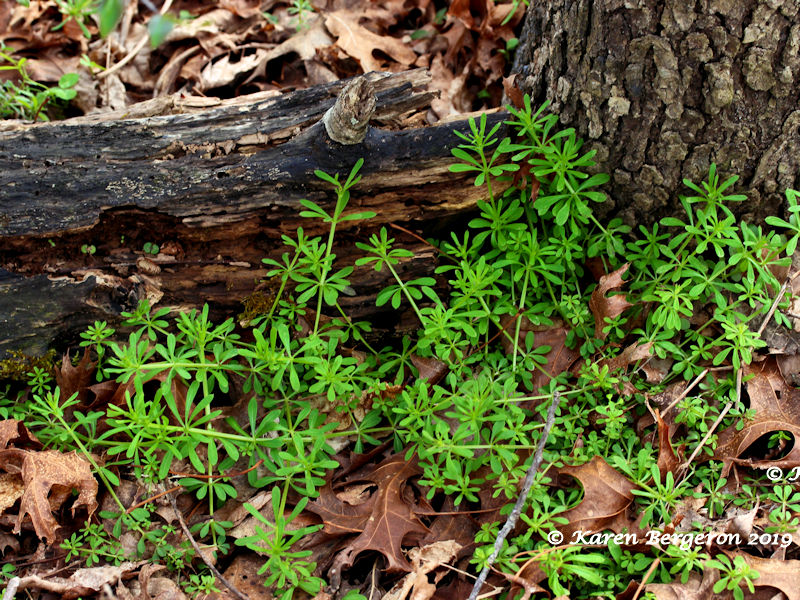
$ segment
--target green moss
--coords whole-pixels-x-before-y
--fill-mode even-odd
[[[7,351],[10,357],[0,361],[0,379],[6,379],[16,381],[27,381],[29,372],[32,372],[34,367],[38,367],[45,370],[50,370],[54,367],[56,354],[55,350],[51,349],[41,356],[32,356],[26,354],[20,350]]]
[[[256,291],[242,299],[242,303],[244,306],[244,311],[238,315],[238,321],[247,323],[262,315],[268,314],[275,299],[275,293],[270,290],[265,291]]]

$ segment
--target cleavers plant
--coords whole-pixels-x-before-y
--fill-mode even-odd
[[[305,199],[301,216],[322,221],[328,235],[311,237],[301,228],[283,239],[286,249],[280,259],[264,259],[275,293],[267,309],[241,329],[230,319],[218,325],[210,321],[208,307],[168,318],[168,311],[142,304],[126,316],[127,340],[120,343],[107,323],[97,323],[82,336],[97,362],[97,379],[116,378],[124,399],[100,411],[81,412],[75,398],[63,398],[44,372],[33,372],[26,402],[3,401],[4,414],[24,420],[47,446],[84,452],[116,502],[114,538],[127,529],[140,536],[139,555],[165,559],[173,568],[185,569],[194,556],[190,548],[172,545],[172,532],[156,525],[149,508],[126,509],[116,496],[117,469],[128,468],[155,487],[171,479],[205,503],[207,518],[193,529],[212,552],[229,552],[228,524],[214,519],[215,509],[237,493],[231,474],[241,469],[252,487],[270,487],[272,519],[246,504],[259,523],[254,534],[235,543],[266,552],[266,583],[288,600],[297,588],[314,595],[322,588],[308,550],[297,549],[296,542],[320,528],[295,522],[336,466],[334,441],[350,440],[356,453],[388,439],[410,459],[416,454],[424,471],[418,483],[432,501],[447,494],[460,509],[480,501],[482,491],[513,501],[539,439],[544,402],[558,386],[564,399],[545,453],[545,467],[584,463],[597,454],[637,484],[644,524],[657,529],[670,524],[676,505],[709,476],[720,483],[706,494],[714,512],[725,502],[719,471],[704,466],[680,481],[658,475],[654,449],[632,429],[633,414],[644,412],[644,391],[659,391],[629,372],[611,370],[607,363],[632,344],[647,345],[654,356],[671,360],[671,371],[660,385],[727,363],[731,371],[701,381],[699,396],[685,399],[681,442],[696,448],[717,416],[719,399],[735,399],[735,374],[764,344],[752,326],[762,321],[782,287],[775,273],[786,267],[800,237],[797,192],[788,191],[790,220],[772,219],[769,224],[788,230],[785,235],[736,221],[728,205],[743,198],[728,193],[736,178],[721,181],[713,164],[701,185],[686,182],[692,194],[682,199],[685,219],[669,218],[635,235],[620,219],[601,224],[592,207],[606,198],[600,188],[609,176],[590,173],[594,161],[572,129],[558,130],[556,116],[532,108],[528,97],[521,109],[510,109],[512,137],[500,137],[501,125],[480,116],[460,138],[452,171],[470,173],[487,191],[467,229],[438,244],[440,263],[433,275],[404,281],[401,263],[413,256],[382,228],[357,245],[365,254],[352,265],[340,265],[333,249],[341,224],[370,219],[374,213],[348,211],[351,189],[359,183],[360,159],[345,177],[316,172],[337,194],[332,211]],[[497,566],[512,575],[531,556],[537,561],[553,594],[612,597],[651,568],[651,580],[666,582],[704,568],[706,555],[675,546],[634,554],[615,546],[608,553],[549,547],[544,535],[566,521],[560,514],[581,500],[579,489],[550,491],[544,467],[531,490],[524,533],[507,541]],[[353,292],[348,279],[356,267],[384,272],[391,283],[377,294],[377,305],[412,311],[418,331],[376,350],[369,323],[350,320],[339,299]],[[608,273],[630,263],[625,289],[631,308],[601,324],[605,339],[598,339],[589,300],[596,284],[585,266],[593,260]],[[583,365],[537,386],[551,347],[536,343],[536,332],[563,328],[566,345],[580,354]],[[89,523],[65,543],[65,550],[89,563],[122,558],[112,540],[86,548],[80,544],[97,526]],[[796,497],[782,488],[771,497],[779,504],[771,519],[776,532],[795,525]],[[750,584],[755,576],[741,565],[717,562],[729,590]],[[499,525],[488,523],[479,531],[474,562],[480,568],[490,553]],[[241,419],[221,418],[234,381],[248,398]],[[441,380],[421,379],[414,364],[421,358],[441,366]],[[192,574],[186,589],[212,589],[210,576]],[[740,402],[723,423],[732,424],[746,412]],[[784,298],[772,319],[786,325]],[[110,457],[103,465],[90,457],[101,453]]]

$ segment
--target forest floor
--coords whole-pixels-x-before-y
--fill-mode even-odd
[[[468,225],[445,241],[426,241],[437,265],[435,276],[406,280],[394,267],[410,254],[382,229],[356,244],[365,254],[352,265],[340,265],[331,251],[338,226],[371,215],[346,211],[362,162],[347,173],[317,173],[337,196],[333,209],[304,200],[301,215],[330,227],[322,237],[285,236],[282,260],[267,260],[272,285],[259,306],[214,324],[207,310],[177,313],[144,302],[119,325],[99,322],[82,335],[81,349],[66,355],[0,361],[0,547],[6,596],[40,598],[204,598],[392,600],[467,599],[529,472],[535,476],[520,520],[500,549],[481,597],[636,598],[800,598],[800,494],[797,490],[800,366],[794,344],[800,286],[792,259],[800,237],[798,194],[789,191],[790,220],[772,219],[766,231],[735,220],[727,205],[743,200],[711,169],[706,180],[686,189],[686,215],[637,232],[620,222],[601,223],[592,213],[608,177],[590,173],[592,162],[572,132],[558,130],[557,118],[520,101],[507,75],[525,5],[477,0],[331,0],[326,4],[253,0],[138,2],[71,0],[32,0],[0,3],[2,117],[43,120],[116,110],[164,94],[229,98],[257,92],[277,94],[370,72],[429,68],[437,97],[417,126],[500,107],[504,93],[516,98],[514,139],[496,140],[485,119],[474,118],[451,170],[472,173],[487,192]],[[371,323],[354,322],[341,308],[354,267],[392,274],[376,303],[403,314],[395,336],[376,339]]]

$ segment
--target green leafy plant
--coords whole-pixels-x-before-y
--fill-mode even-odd
[[[183,590],[193,598],[203,598],[213,593],[221,594],[221,590],[216,585],[216,579],[214,575],[198,574],[189,574],[188,580],[182,582]]]
[[[84,560],[88,568],[103,561],[118,565],[125,559],[125,555],[118,540],[110,536],[101,524],[87,521],[81,530],[72,534],[68,539],[61,543],[61,548],[67,551],[65,561],[69,562],[71,558],[76,557]]]
[[[742,586],[746,586],[751,595],[755,592],[753,581],[760,576],[746,561],[744,557],[739,555],[735,556],[732,562],[727,556],[720,554],[714,559],[706,562],[706,566],[718,569],[720,572],[720,579],[715,584],[713,589],[714,593],[720,593],[724,590],[733,592],[734,600],[743,600],[745,596]]]
[[[62,76],[56,86],[48,87],[31,79],[25,68],[26,58],[14,58],[13,49],[0,43],[0,71],[11,71],[15,73],[16,79],[7,79],[0,84],[0,118],[15,118],[35,121],[39,119],[50,120],[44,109],[50,103],[55,104],[59,101],[68,101],[75,97],[77,92],[73,89],[80,77],[75,73],[67,73]]]
[[[97,10],[97,4],[96,0],[55,0],[57,6],[63,17],[62,22],[53,28],[53,31],[58,30],[65,26],[70,21],[74,21],[80,28],[86,38],[91,38],[91,34],[85,24],[86,19]]]
[[[287,11],[289,15],[296,16],[296,22],[295,27],[298,32],[308,28],[309,26],[308,22],[309,14],[314,13],[314,8],[310,1],[311,0],[292,0],[292,4],[289,6]]]
[[[320,525],[295,528],[290,530],[286,527],[296,519],[308,501],[308,497],[303,497],[287,517],[284,515],[286,495],[276,486],[272,491],[272,511],[274,522],[268,520],[258,511],[246,502],[245,509],[267,528],[256,525],[256,534],[239,539],[236,543],[266,554],[267,560],[258,571],[259,574],[269,573],[263,584],[285,590],[281,596],[281,600],[291,600],[297,587],[309,594],[317,594],[324,582],[311,574],[316,564],[303,560],[312,554],[311,550],[301,551],[292,551],[292,546],[304,536],[319,529]]]
[[[230,319],[213,323],[208,307],[176,315],[143,302],[125,316],[120,332],[100,321],[82,335],[81,346],[93,353],[98,379],[116,378],[120,400],[100,410],[87,410],[55,388],[48,372],[29,368],[29,398],[23,403],[8,395],[0,409],[22,416],[46,446],[82,452],[114,497],[118,469],[129,468],[139,480],[153,484],[172,479],[201,501],[208,516],[191,530],[215,554],[228,553],[230,523],[218,520],[217,508],[238,494],[231,478],[243,466],[250,486],[271,488],[270,505],[263,511],[247,508],[259,524],[256,533],[235,543],[267,553],[262,572],[277,595],[288,600],[298,590],[314,595],[322,587],[308,553],[296,544],[319,527],[299,526],[300,516],[339,464],[334,458],[333,440],[347,437],[357,453],[387,441],[423,469],[414,486],[434,505],[447,497],[463,510],[489,496],[514,500],[540,438],[546,401],[557,389],[563,398],[543,456],[548,469],[581,464],[598,455],[633,483],[643,527],[673,523],[678,504],[695,494],[703,498],[710,515],[718,515],[732,498],[717,460],[696,467],[681,480],[658,471],[656,449],[631,426],[647,409],[646,400],[672,383],[724,365],[730,369],[707,372],[679,405],[674,445],[711,452],[720,402],[732,401],[723,428],[747,417],[744,404],[736,404],[736,371],[753,360],[764,344],[755,333],[777,297],[776,323],[785,324],[787,303],[775,274],[800,239],[796,193],[789,193],[790,217],[773,223],[783,234],[737,222],[728,204],[742,200],[712,166],[704,183],[686,182],[690,195],[681,199],[685,215],[634,232],[618,220],[601,224],[594,211],[608,176],[593,173],[593,156],[570,129],[558,130],[556,117],[526,102],[511,112],[511,137],[500,139],[499,123],[484,115],[459,132],[452,171],[471,175],[485,193],[467,227],[437,244],[438,265],[431,274],[407,278],[404,266],[414,256],[382,227],[355,244],[363,254],[354,264],[342,264],[334,245],[343,226],[375,216],[348,208],[365,161],[359,160],[344,174],[316,173],[334,192],[333,202],[303,200],[301,214],[326,230],[316,237],[302,228],[284,237],[281,257],[265,258],[271,292],[245,329]],[[697,549],[671,545],[663,549],[552,547],[545,536],[566,521],[562,514],[582,501],[579,487],[556,487],[542,472],[536,476],[522,519],[526,528],[504,544],[496,567],[512,576],[531,557],[542,570],[552,594],[614,597],[635,577],[665,582],[703,570],[708,557]],[[138,553],[184,571],[196,558],[190,548],[174,541],[174,526],[155,524],[150,505],[127,508],[117,499],[115,510],[100,515],[114,521],[113,537],[127,531],[138,534]],[[350,281],[354,268],[370,267],[387,278],[376,304],[413,315],[414,327],[387,342],[345,312],[341,299],[354,293]],[[590,308],[599,286],[586,267],[591,261],[618,273],[627,305],[611,316]],[[797,494],[788,486],[772,491],[771,528],[782,533],[796,526]],[[630,347],[642,347],[669,366],[663,381],[653,386],[635,374],[638,360],[624,361]],[[477,535],[473,563],[482,567],[491,552],[500,524],[486,523]],[[751,585],[754,573],[717,557],[731,591]],[[750,508],[768,493],[760,483],[745,484],[732,500]],[[234,391],[247,399],[243,416],[222,420],[222,408]],[[81,551],[81,532],[67,542],[73,558],[111,560],[101,550]],[[570,350],[575,366],[553,377],[551,355]],[[213,579],[193,573],[184,585],[191,594],[212,590]],[[427,364],[437,375],[419,378],[420,364]],[[142,250],[151,255],[159,250],[149,241]],[[102,466],[91,457],[101,454],[109,458]]]

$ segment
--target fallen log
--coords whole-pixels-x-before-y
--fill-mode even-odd
[[[309,198],[329,208],[335,200],[332,188],[313,173],[318,170],[346,176],[359,157],[364,159],[361,182],[352,191],[350,211],[374,210],[378,215],[369,222],[354,222],[337,237],[336,255],[347,265],[360,255],[353,244],[380,226],[395,223],[433,233],[472,208],[483,193],[465,175],[450,173],[451,148],[461,141],[452,131],[468,131],[468,120],[407,128],[408,123],[421,124],[432,93],[425,90],[428,73],[419,70],[396,74],[368,74],[358,95],[346,98],[344,81],[266,98],[262,93],[228,102],[174,98],[160,99],[132,107],[128,113],[41,124],[4,123],[0,129],[0,349],[39,353],[51,345],[61,349],[76,342],[77,334],[96,319],[117,322],[121,312],[132,310],[143,299],[180,310],[211,302],[220,316],[234,314],[242,301],[264,286],[264,256],[278,257],[283,251],[281,235],[293,235],[299,225],[312,235],[326,230],[320,221],[301,218],[299,199]],[[356,318],[375,315],[374,295],[384,283],[384,276],[364,267],[350,277],[356,295],[346,301]],[[432,250],[411,236],[397,231],[395,237],[416,253],[403,267],[410,277],[431,273],[436,263]],[[360,121],[361,132],[336,132],[336,125]],[[341,106],[355,112],[344,119],[332,107],[339,93]],[[157,255],[143,252],[146,243],[160,246]],[[503,113],[490,115],[491,123],[502,121]],[[180,114],[151,115],[166,108]]]

